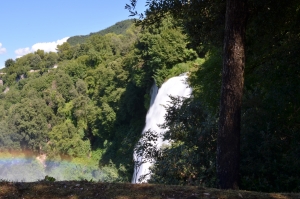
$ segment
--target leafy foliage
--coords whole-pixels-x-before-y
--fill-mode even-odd
[[[192,64],[186,62],[195,58],[196,54],[191,50],[186,49],[187,41],[180,28],[172,25],[171,21],[166,21],[165,26],[159,29],[141,32],[141,28],[134,26],[131,20],[119,23],[107,33],[92,34],[82,43],[71,46],[68,42],[57,46],[57,53],[47,53],[41,50],[26,55],[15,60],[10,60],[11,64],[5,70],[6,74],[2,74],[3,82],[3,88],[9,87],[9,91],[1,94],[0,107],[3,112],[1,112],[0,145],[2,150],[32,150],[37,154],[46,154],[49,160],[59,160],[69,157],[74,161],[78,158],[101,168],[105,174],[99,174],[99,178],[106,181],[129,181],[133,168],[132,155],[135,144],[139,137],[144,124],[144,118],[147,111],[144,106],[144,97],[149,86],[152,85],[154,74],[156,79],[162,83],[166,78],[188,71]],[[77,179],[78,175],[74,175],[75,169],[63,165],[59,166],[63,171],[49,165],[51,169],[50,175],[60,180],[56,172],[63,172],[71,179]],[[142,69],[151,66],[151,70],[141,76],[142,71],[137,69],[138,62],[132,63],[133,57],[137,57],[145,63],[150,56],[152,60]],[[149,50],[144,52],[144,46],[148,46]],[[140,79],[142,83],[138,83],[135,79]],[[147,53],[152,55],[146,57]]]
[[[182,34],[182,30],[179,26],[175,26],[173,19],[169,17],[165,19],[159,27],[151,26],[144,30],[140,38],[138,43],[136,45],[136,49],[133,56],[129,58],[131,59],[129,64],[135,64],[132,73],[132,78],[138,86],[144,86],[152,82],[153,77],[158,86],[159,86],[170,76],[172,68],[176,68],[176,64],[183,63],[193,60],[197,58],[196,52],[191,49],[187,49],[187,40],[186,35]]]
[[[215,116],[209,115],[197,98],[187,99],[175,97],[171,97],[171,101],[170,105],[166,107],[167,111],[166,118],[166,122],[160,127],[167,129],[164,135],[164,139],[168,140],[171,144],[168,146],[163,147],[156,157],[156,161],[153,169],[152,170],[153,174],[150,180],[153,183],[171,184],[190,185],[216,186],[215,160],[216,152],[216,144],[217,122]]]
[[[299,191],[299,181],[293,177],[298,175],[298,148],[299,120],[297,112],[299,105],[297,100],[299,79],[299,56],[295,55],[299,52],[299,1],[267,1],[263,3],[256,0],[248,0],[248,24],[246,32],[247,47],[246,52],[245,84],[242,115],[241,164],[241,188],[262,191]],[[198,63],[195,72],[192,72],[190,81],[194,90],[195,97],[199,99],[205,109],[212,115],[219,109],[220,73],[220,51],[225,20],[225,1],[173,1],[151,0],[146,2],[148,7],[146,12],[147,16],[141,23],[146,27],[161,23],[165,17],[170,14],[182,23],[190,41],[190,45],[197,51],[198,55],[205,57],[204,63]],[[136,15],[135,8],[137,1],[133,0],[127,7],[132,15]]]
[[[100,31],[93,33],[88,34],[90,35],[83,35],[70,37],[67,41],[67,42],[73,46],[79,44],[85,43],[87,39],[91,36],[96,34],[101,35],[105,35],[109,33],[121,34],[125,34],[126,30],[134,23],[134,19],[127,19],[129,20],[125,20],[118,22],[112,26],[109,27]]]

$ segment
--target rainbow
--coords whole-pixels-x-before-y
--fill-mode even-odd
[[[109,177],[107,172],[100,170],[97,166],[85,164],[67,157],[63,159],[52,160],[46,159],[45,155],[37,156],[30,152],[0,152],[0,180],[10,181],[17,182],[32,182],[41,180],[45,179],[45,175],[53,177],[58,181],[73,180],[85,180],[102,181],[106,181]]]

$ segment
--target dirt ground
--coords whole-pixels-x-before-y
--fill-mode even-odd
[[[300,194],[296,193],[262,193],[238,190],[240,191],[211,189],[194,186],[175,186],[163,185],[141,184],[117,183],[99,183],[84,181],[58,181],[54,182],[42,181],[37,182],[32,182],[28,183],[20,182],[0,182],[0,198],[7,198],[11,199],[18,198],[30,199],[34,198],[43,199],[82,199],[95,199],[93,198],[105,199],[163,199],[227,199],[231,198],[236,199],[289,199],[300,198]]]

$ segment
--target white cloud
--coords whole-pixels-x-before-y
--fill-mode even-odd
[[[17,57],[20,57],[27,54],[39,50],[37,49],[44,50],[46,52],[56,52],[56,49],[57,45],[60,45],[67,41],[67,39],[70,37],[66,37],[64,38],[56,41],[50,42],[46,42],[38,43],[34,44],[31,48],[27,47],[26,48],[22,48],[15,50],[15,55],[16,53]]]
[[[2,47],[2,43],[0,43],[0,54],[2,54],[6,53],[6,48]]]
[[[44,50],[46,52],[56,52],[56,49],[57,45],[64,44],[62,43],[66,42],[69,37],[67,37],[63,38],[63,39],[52,42],[47,42],[34,44],[32,47],[32,50],[35,51],[39,49]]]
[[[16,53],[17,57],[20,57],[31,52],[32,52],[30,48],[28,47],[26,48],[22,48],[15,50],[15,55]]]

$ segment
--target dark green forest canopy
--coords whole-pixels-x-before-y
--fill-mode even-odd
[[[108,33],[123,34],[125,34],[127,29],[133,24],[135,20],[133,19],[129,19],[127,20],[121,21],[107,28],[97,32],[91,33],[89,35],[85,35],[73,36],[66,41],[72,45],[80,44],[85,43],[86,39],[91,36],[95,34],[104,35]]]

